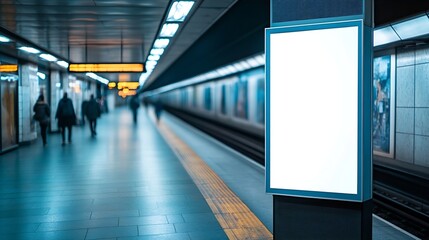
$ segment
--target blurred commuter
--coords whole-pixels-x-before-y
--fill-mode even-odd
[[[155,113],[157,122],[159,122],[163,108],[162,103],[160,100],[157,100],[155,103]]]
[[[81,106],[81,114],[82,124],[84,127],[85,123],[85,120],[86,108],[89,101],[87,100],[83,100]]]
[[[90,129],[91,133],[91,136],[95,136],[96,134],[96,130],[97,118],[100,117],[101,113],[101,109],[100,105],[95,99],[93,94],[91,94],[90,99],[87,104],[85,110],[85,114],[89,122]]]
[[[44,100],[44,96],[40,95],[37,100],[33,108],[34,116],[34,120],[38,121],[40,126],[43,143],[44,147],[47,143],[47,129],[49,124],[50,118],[50,110],[49,106]]]
[[[137,123],[137,111],[139,107],[139,101],[137,96],[132,96],[130,100],[130,107],[132,111],[133,117],[133,122],[136,123]]]
[[[67,97],[67,93],[64,93],[63,97],[59,102],[56,114],[56,118],[58,119],[58,125],[61,130],[62,138],[62,145],[65,145],[65,130],[67,127],[68,131],[68,142],[71,143],[72,141],[72,126],[76,124],[76,117],[74,109],[73,104],[70,98]]]

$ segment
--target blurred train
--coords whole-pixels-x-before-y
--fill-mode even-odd
[[[264,137],[265,115],[265,72],[264,67],[257,67],[252,69],[240,72],[224,77],[214,79],[192,85],[180,87],[175,89],[158,94],[151,94],[148,98],[151,103],[160,100],[164,106],[168,108],[177,109],[199,117],[208,119],[219,123],[262,138]]]

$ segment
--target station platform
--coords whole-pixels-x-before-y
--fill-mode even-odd
[[[138,123],[133,124],[131,112],[128,108],[118,108],[98,119],[97,137],[91,137],[88,125],[73,128],[72,143],[62,146],[60,134],[48,134],[48,145],[43,147],[41,140],[0,155],[0,236],[4,239],[187,239],[272,239],[272,196],[265,194],[264,168],[176,118],[164,112],[158,123],[150,109],[139,108]],[[374,216],[373,239],[417,239],[411,235]]]

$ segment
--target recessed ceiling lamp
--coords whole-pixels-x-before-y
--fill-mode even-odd
[[[20,47],[19,49],[26,52],[36,54],[41,52],[37,49],[31,47],[27,47],[23,46],[24,47]]]
[[[57,61],[58,59],[50,54],[40,54],[39,56],[43,59],[44,59],[51,62]]]
[[[427,34],[429,33],[429,19],[427,15],[424,15],[419,17],[405,21],[396,24],[392,24],[392,26],[395,31],[402,40],[411,38]]]
[[[179,26],[179,24],[175,23],[165,23],[162,28],[161,30],[160,37],[173,37],[177,31]]]
[[[151,50],[150,53],[152,55],[162,55],[164,51],[164,49],[160,48],[155,48]]]
[[[37,72],[37,76],[42,79],[45,80],[46,76],[45,74],[41,72]]]
[[[169,22],[175,21],[178,22],[183,22],[190,11],[194,3],[194,1],[177,1],[173,3],[169,11],[168,16],[166,21]]]
[[[161,39],[157,39],[154,44],[154,47],[157,48],[166,48],[169,43],[169,39],[163,38],[159,38]]]
[[[382,45],[394,42],[399,41],[401,40],[394,30],[393,30],[391,26],[388,26],[383,28],[375,30],[374,33],[374,41],[373,45],[376,46]]]
[[[158,55],[149,55],[148,58],[148,60],[152,61],[156,61],[160,59],[160,56]]]
[[[101,77],[94,73],[86,73],[87,76],[92,78],[96,80],[101,82],[102,83],[107,85],[109,82],[109,80]]]
[[[0,35],[0,42],[9,42],[12,40],[2,35]]]
[[[61,67],[68,68],[69,64],[68,62],[64,61],[57,61],[57,64],[61,66]]]

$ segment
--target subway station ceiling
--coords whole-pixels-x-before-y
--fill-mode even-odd
[[[172,0],[0,0],[0,26],[5,29],[43,48],[48,49],[51,53],[72,63],[132,63],[145,61],[163,23]],[[234,4],[237,0],[195,0],[194,6],[170,43],[152,74],[154,78],[161,73],[185,51],[219,18]],[[112,74],[103,74],[112,81],[118,80],[118,75]],[[132,74],[129,80],[138,81],[139,74]]]

